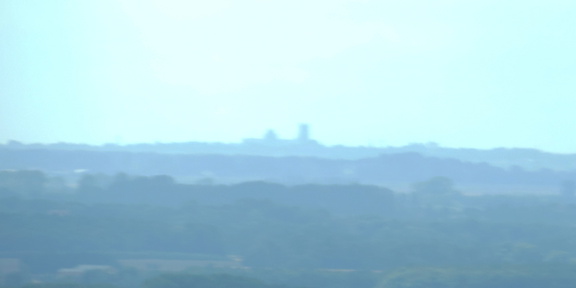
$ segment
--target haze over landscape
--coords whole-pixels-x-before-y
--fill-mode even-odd
[[[574,122],[576,82],[574,14],[576,4],[571,1],[382,1],[324,0],[304,1],[129,1],[24,1],[3,0],[0,5],[0,52],[1,141],[16,140],[26,142],[122,143],[204,141],[209,142],[237,142],[244,138],[258,136],[263,130],[274,128],[284,137],[291,135],[293,124],[304,122],[314,125],[317,138],[324,144],[394,146],[433,141],[449,147],[491,148],[498,147],[526,147],[555,152],[574,153],[574,137],[565,130]]]
[[[377,0],[189,0],[52,0],[0,0],[0,288],[523,288],[574,288],[576,275],[576,138],[572,133],[576,103],[576,1]]]

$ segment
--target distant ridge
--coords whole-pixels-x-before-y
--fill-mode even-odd
[[[465,148],[448,148],[439,146],[433,143],[415,144],[397,147],[369,147],[363,146],[357,147],[337,145],[328,147],[306,137],[306,141],[288,140],[274,140],[270,142],[257,139],[259,141],[244,141],[243,143],[193,142],[167,143],[145,143],[121,145],[114,144],[94,145],[65,143],[45,144],[25,144],[15,141],[0,146],[0,150],[35,150],[42,149],[54,151],[114,151],[121,152],[173,154],[186,155],[204,155],[208,154],[225,155],[265,156],[270,157],[312,157],[319,158],[356,160],[376,157],[382,155],[404,153],[415,153],[431,157],[455,159],[462,161],[477,163],[485,163],[495,166],[512,169],[520,168],[530,170],[550,169],[560,171],[571,171],[576,170],[576,154],[561,154],[545,152],[536,149],[518,148],[498,148],[489,150]]]
[[[288,184],[318,183],[323,184],[342,184],[357,183],[378,185],[388,187],[405,187],[409,184],[437,177],[446,177],[463,187],[477,187],[471,190],[490,192],[533,191],[539,193],[556,193],[563,182],[576,180],[576,171],[555,171],[549,170],[531,171],[520,168],[507,169],[483,163],[475,163],[452,159],[423,156],[417,153],[384,154],[377,157],[352,160],[348,159],[330,159],[314,157],[276,157],[241,155],[193,154],[186,155],[143,152],[40,149],[0,149],[0,170],[38,170],[63,175],[70,175],[78,172],[95,174],[102,173],[107,174],[126,173],[136,175],[169,175],[185,181],[198,181],[206,178],[213,179],[222,183],[235,183],[247,181],[265,181]]]

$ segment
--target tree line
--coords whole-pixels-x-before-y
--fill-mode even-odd
[[[573,280],[567,271],[573,271],[576,255],[575,202],[571,195],[466,195],[450,179],[438,177],[412,184],[411,193],[398,193],[382,187],[362,185],[286,185],[264,182],[252,182],[229,185],[199,184],[180,184],[167,175],[145,176],[85,174],[72,183],[62,183],[39,171],[2,171],[0,177],[0,257],[21,259],[26,267],[24,280],[35,275],[55,274],[57,270],[83,264],[106,265],[123,269],[119,259],[153,257],[159,259],[223,259],[235,254],[247,270],[212,268],[202,272],[233,274],[260,279],[268,283],[310,287],[475,287],[500,287],[493,283],[525,283],[524,275],[539,278],[530,282],[558,280],[545,287],[559,287]],[[102,277],[104,283],[121,283],[118,276]]]

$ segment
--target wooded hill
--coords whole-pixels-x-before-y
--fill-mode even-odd
[[[451,179],[468,192],[481,193],[509,193],[513,192],[532,193],[560,193],[562,189],[576,179],[576,170],[568,171],[540,170],[535,171],[518,168],[502,168],[483,163],[466,162],[454,159],[429,157],[414,153],[386,154],[377,157],[354,160],[315,158],[311,157],[276,157],[233,155],[195,155],[134,152],[39,149],[0,149],[0,169],[34,169],[65,176],[80,172],[113,174],[124,173],[136,175],[170,175],[181,181],[189,183],[201,181],[224,183],[235,183],[249,181],[264,181],[294,185],[308,183],[331,184],[343,184],[358,183],[378,185],[400,190],[405,189],[412,183],[440,176]]]

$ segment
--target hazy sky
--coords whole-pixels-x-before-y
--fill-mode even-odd
[[[213,141],[238,142],[247,137],[259,137],[267,128],[275,129],[280,137],[293,138],[299,123],[310,123],[313,137],[325,144],[365,145],[384,146],[433,141],[448,147],[529,147],[560,152],[576,152],[576,136],[573,129],[576,119],[576,1],[454,0],[263,0],[211,1],[81,0],[0,0],[0,143],[11,139],[26,142],[130,143],[134,142]]]

